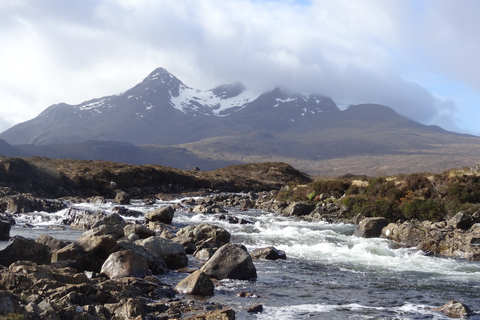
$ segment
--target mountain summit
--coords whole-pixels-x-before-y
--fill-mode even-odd
[[[332,174],[352,172],[371,175],[380,172],[442,171],[449,168],[475,164],[480,158],[480,138],[448,132],[436,126],[426,126],[401,116],[389,107],[376,104],[358,104],[341,111],[331,98],[318,94],[302,94],[278,87],[266,92],[258,92],[239,83],[221,85],[209,90],[201,90],[190,87],[163,68],[157,68],[140,83],[122,93],[90,100],[77,105],[62,103],[50,106],[35,118],[15,126],[0,134],[4,152],[78,159],[104,159],[135,164],[157,163],[184,169],[200,166],[204,169],[213,169],[228,164],[249,162],[282,161],[311,174]]]
[[[124,141],[136,144],[154,144],[171,145],[197,141],[201,139],[230,134],[232,127],[243,132],[261,130],[270,127],[279,130],[284,126],[303,117],[317,116],[323,112],[340,112],[334,102],[329,98],[318,95],[307,96],[289,93],[279,88],[261,94],[247,88],[241,83],[222,85],[207,91],[192,88],[187,86],[164,68],[157,68],[140,83],[127,91],[116,95],[90,100],[77,105],[70,105],[63,103],[52,105],[34,119],[17,125],[2,133],[0,137],[12,144],[30,144],[43,145],[57,143],[69,143],[90,140],[113,140]]]

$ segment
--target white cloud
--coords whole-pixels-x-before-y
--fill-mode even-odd
[[[9,125],[30,119],[50,105],[58,102],[77,103],[93,98],[121,92],[136,84],[157,66],[165,67],[188,85],[206,90],[220,84],[239,80],[263,90],[280,85],[303,91],[313,91],[329,95],[338,101],[355,103],[370,102],[382,103],[417,121],[441,124],[453,131],[457,126],[451,120],[464,106],[438,92],[433,93],[424,88],[421,81],[425,73],[436,73],[480,91],[479,65],[476,60],[479,45],[476,33],[480,28],[475,13],[480,11],[478,2],[461,0],[457,2],[438,0],[405,1],[401,0],[313,0],[307,3],[295,1],[199,0],[112,0],[71,2],[60,0],[23,0],[0,6],[0,118]],[[8,127],[0,122],[0,132]]]

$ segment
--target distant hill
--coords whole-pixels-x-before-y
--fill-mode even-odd
[[[302,94],[279,88],[261,93],[247,88],[240,83],[224,85],[205,91],[188,87],[180,80],[163,68],[158,68],[136,86],[120,94],[90,100],[78,105],[58,104],[49,107],[35,118],[10,128],[0,135],[10,146],[0,144],[0,153],[36,155],[58,158],[105,160],[136,164],[154,163],[184,169],[196,166],[208,170],[232,164],[252,162],[283,161],[311,174],[330,175],[348,173],[371,174],[423,171],[441,171],[454,167],[473,165],[480,160],[480,138],[446,131],[438,127],[423,125],[401,116],[389,107],[373,104],[352,105],[341,111],[331,98],[318,94]]]

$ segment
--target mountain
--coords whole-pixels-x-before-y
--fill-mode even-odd
[[[184,169],[199,166],[206,170],[225,165],[249,162],[283,161],[312,174],[341,174],[349,172],[369,174],[421,171],[441,171],[453,167],[473,165],[480,159],[480,138],[446,131],[438,127],[422,125],[398,114],[389,107],[375,104],[352,105],[341,111],[331,98],[318,94],[304,95],[281,87],[261,93],[237,83],[222,85],[206,91],[189,87],[165,69],[159,67],[137,85],[123,93],[87,101],[78,105],[58,104],[50,106],[35,118],[15,126],[0,134],[0,138],[25,154],[61,158],[106,160],[137,164],[155,163]],[[3,149],[0,144],[0,155]]]
[[[261,95],[245,88],[241,83],[219,86],[211,90],[205,91],[190,88],[163,68],[158,68],[136,86],[120,94],[87,101],[78,105],[70,105],[63,103],[52,105],[35,118],[15,126],[0,134],[1,138],[14,145],[23,144],[45,145],[50,144],[81,142],[89,140],[113,140],[129,142],[135,144],[149,144],[174,145],[232,133],[232,129],[237,130],[236,134],[265,129],[279,130],[290,125],[291,120],[308,115],[316,116],[321,112],[327,111],[340,112],[331,99],[317,95],[313,96],[291,95],[280,89],[276,89]]]

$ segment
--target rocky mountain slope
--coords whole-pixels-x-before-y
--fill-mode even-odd
[[[78,105],[58,104],[51,106],[35,118],[15,126],[0,134],[0,138],[10,144],[9,155],[39,155],[48,157],[115,161],[133,164],[158,164],[187,169],[197,166],[209,170],[236,163],[283,161],[313,175],[337,175],[349,172],[370,174],[424,171],[438,171],[475,164],[480,158],[480,138],[446,131],[436,126],[426,126],[407,119],[386,106],[371,104],[353,105],[341,111],[332,99],[318,94],[305,95],[278,88],[262,93],[251,90],[238,83],[223,85],[206,91],[190,88],[163,68],[158,68],[136,86],[120,94],[87,101]]]

